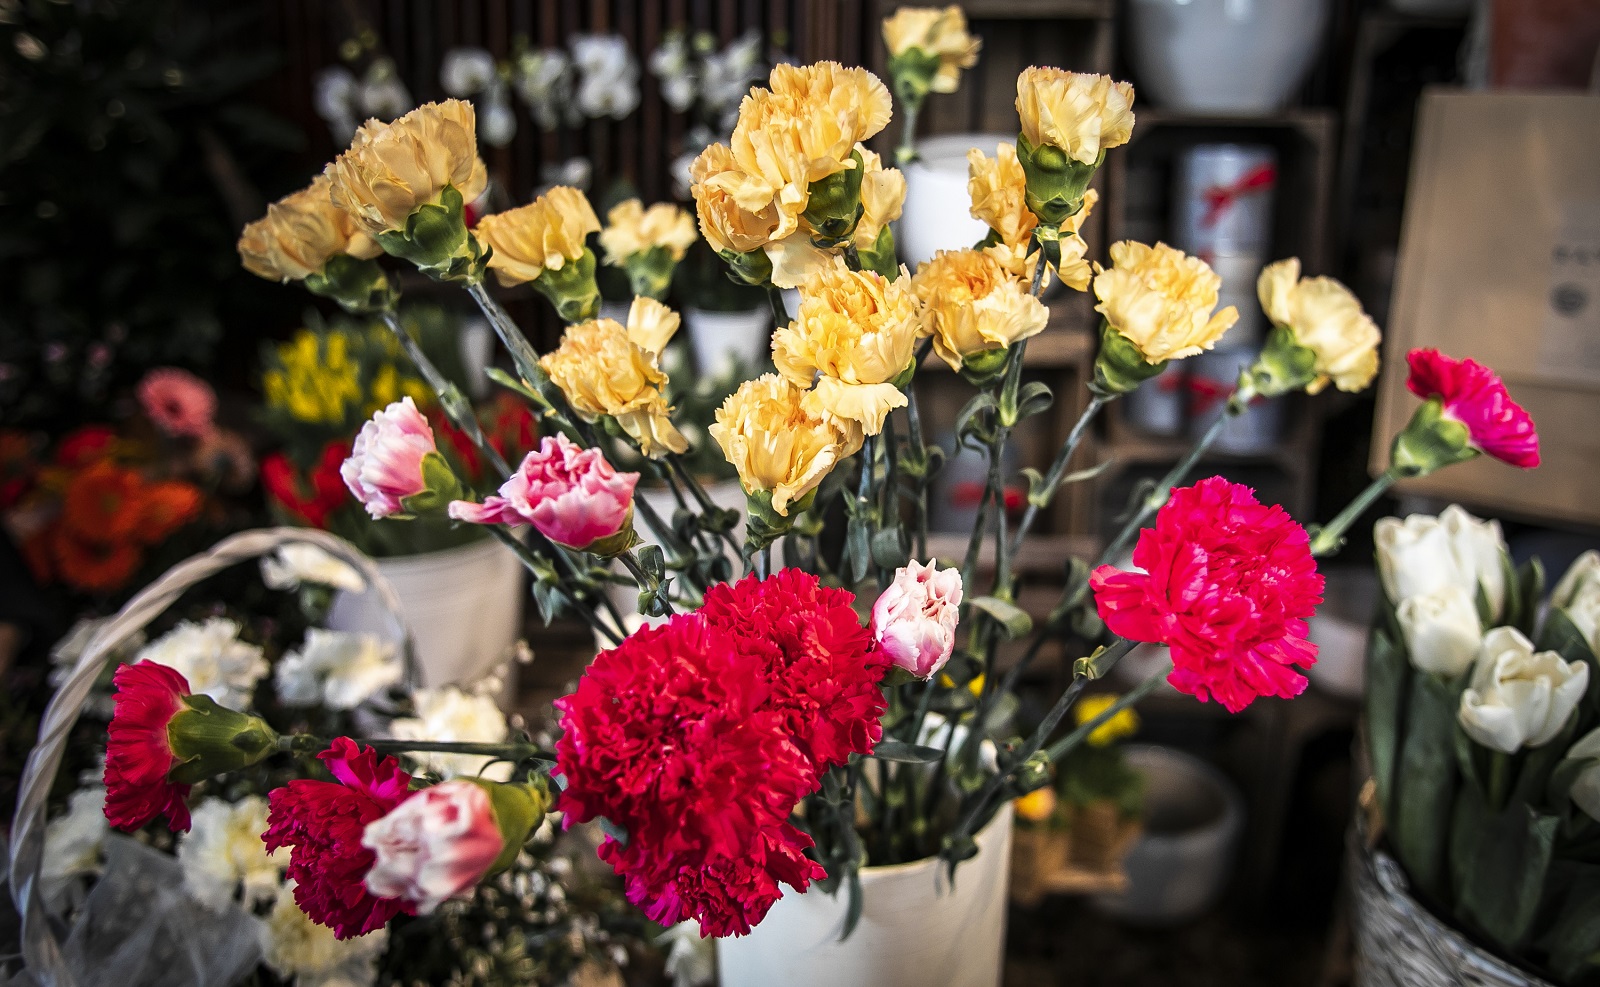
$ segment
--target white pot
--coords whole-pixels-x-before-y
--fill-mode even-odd
[[[906,194],[903,211],[896,232],[896,244],[902,259],[912,268],[932,258],[937,251],[970,248],[987,236],[990,230],[985,223],[970,215],[967,151],[976,146],[992,159],[1000,142],[1015,143],[1016,134],[967,133],[930,137],[916,143],[919,158],[902,169],[906,179]]]
[[[1327,0],[1130,0],[1132,51],[1142,96],[1148,92],[1162,108],[1205,113],[1262,114],[1274,112],[1286,103],[1312,64],[1327,21]]]
[[[1096,895],[1092,900],[1097,909],[1134,923],[1157,925],[1176,924],[1192,919],[1212,905],[1227,885],[1244,819],[1243,800],[1232,784],[1214,767],[1188,753],[1152,745],[1128,745],[1125,750],[1128,763],[1144,777],[1142,833],[1124,862],[1129,884],[1122,893]]]
[[[848,893],[844,888],[834,897],[813,889],[802,895],[787,891],[749,936],[718,939],[717,950],[722,987],[930,987],[997,987],[1001,983],[1013,809],[1009,802],[977,836],[978,856],[959,865],[953,888],[945,878],[939,858],[861,870],[862,913],[855,931],[841,943]]]
[[[682,312],[697,370],[704,376],[720,377],[739,366],[747,370],[761,366],[766,361],[770,346],[772,315],[769,307],[736,312],[718,312],[688,307]]]
[[[522,564],[510,550],[492,538],[437,552],[375,560],[398,595],[405,620],[413,636],[421,686],[428,687],[475,682],[509,657],[521,631],[523,592]],[[370,591],[361,594],[337,593],[327,621],[331,629],[393,636],[377,596]]]

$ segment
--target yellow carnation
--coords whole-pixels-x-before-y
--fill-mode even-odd
[[[1222,280],[1202,261],[1159,242],[1154,247],[1126,240],[1110,247],[1112,269],[1100,269],[1092,281],[1100,312],[1113,329],[1132,343],[1148,365],[1189,356],[1211,349],[1224,332],[1236,322],[1239,314],[1232,305],[1214,313]]]
[[[1273,323],[1292,332],[1298,344],[1314,351],[1316,380],[1306,387],[1308,393],[1317,394],[1331,381],[1341,390],[1354,393],[1369,386],[1378,371],[1379,329],[1347,287],[1329,277],[1300,278],[1299,258],[1291,258],[1266,266],[1258,277],[1258,295],[1264,311]]]
[[[911,366],[917,339],[925,334],[926,317],[908,279],[891,281],[872,271],[850,271],[841,257],[834,257],[800,287],[799,313],[795,321],[773,334],[773,360],[779,372],[801,387],[810,385],[814,375],[820,374],[814,389],[805,398],[807,409],[859,423],[868,435],[877,435],[891,409],[905,406],[908,400],[893,381]]]
[[[991,254],[973,249],[941,252],[920,266],[912,280],[913,288],[931,318],[934,350],[953,370],[961,370],[965,361],[980,353],[1002,350],[1045,329],[1049,316],[1047,308]]]
[[[604,415],[613,417],[646,456],[658,458],[668,451],[681,453],[687,450],[687,442],[670,421],[670,410],[664,396],[668,377],[659,367],[659,354],[679,326],[679,316],[660,302],[640,296],[634,300],[626,327],[609,318],[593,319],[567,327],[557,350],[542,357],[539,364],[582,418],[591,422]]]
[[[915,48],[937,58],[938,66],[929,86],[932,92],[953,93],[958,89],[960,71],[975,66],[982,40],[969,35],[965,15],[959,6],[952,5],[943,9],[931,8],[902,7],[883,21],[882,34],[890,56],[900,56]]]
[[[724,144],[712,144],[704,149],[691,166],[691,193],[695,201],[701,234],[716,252],[746,253],[762,249],[776,235],[786,219],[768,194],[764,200],[759,191],[752,199],[745,194],[749,186],[748,178],[737,167],[730,149]],[[789,230],[793,230],[797,222],[797,213],[787,216]],[[752,209],[741,204],[741,199],[758,203]]]
[[[1056,68],[1035,66],[1025,69],[1018,78],[1016,108],[1020,117],[1022,134],[1034,149],[1049,144],[1060,149],[1073,159],[1085,165],[1094,165],[1102,151],[1127,143],[1134,124],[1133,104],[1134,90],[1130,83],[1114,81],[1107,76],[1072,72]]]
[[[681,261],[687,250],[696,240],[694,218],[685,210],[673,203],[656,203],[645,209],[639,199],[633,197],[618,204],[608,211],[606,227],[600,231],[600,241],[607,263],[620,267],[627,257],[659,247],[668,251],[674,261]]]
[[[477,153],[473,105],[457,99],[422,105],[389,124],[371,119],[358,130],[349,148],[327,167],[333,202],[348,212],[369,235],[403,229],[409,215],[422,205],[438,202],[443,188],[453,186],[467,203],[477,199],[487,187],[487,172]]]
[[[863,213],[856,226],[853,241],[858,249],[871,249],[883,228],[901,217],[906,193],[906,183],[903,173],[894,168],[884,168],[878,154],[862,146],[860,150],[864,166],[860,195]]]
[[[804,389],[781,376],[770,373],[745,383],[724,401],[708,431],[738,473],[743,488],[748,494],[769,493],[775,513],[788,517],[790,506],[808,496],[837,464],[857,452],[862,444],[860,429],[852,424],[819,413],[806,406]]]
[[[1014,144],[1002,141],[997,147],[997,155],[991,160],[977,147],[968,151],[969,175],[968,190],[971,201],[970,214],[988,225],[1005,245],[1026,245],[1038,223],[1037,216],[1026,206],[1026,176],[1017,156]]]
[[[1139,730],[1140,722],[1133,708],[1125,708],[1114,714],[1107,720],[1090,732],[1087,741],[1091,746],[1104,747],[1116,741],[1133,735]],[[1081,698],[1074,707],[1076,723],[1081,726],[1095,719],[1116,703],[1120,697],[1113,695],[1092,695]]]
[[[371,259],[382,252],[377,243],[359,229],[351,216],[331,202],[329,179],[319,174],[307,188],[299,190],[268,206],[266,216],[246,226],[238,242],[238,250],[244,267],[256,276],[279,281],[300,280],[321,271],[329,259],[338,254],[348,254],[359,259]]]
[[[599,222],[589,202],[581,191],[567,186],[556,186],[529,204],[504,212],[483,217],[476,226],[475,233],[493,252],[488,263],[504,287],[536,280],[547,270],[557,271],[584,255],[587,235],[599,230]]]

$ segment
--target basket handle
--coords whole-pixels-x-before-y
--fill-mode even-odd
[[[90,691],[115,648],[143,629],[195,584],[232,566],[269,553],[287,544],[301,543],[318,547],[358,570],[378,595],[398,631],[410,673],[411,636],[396,592],[374,562],[348,541],[318,529],[278,527],[240,532],[176,565],[134,596],[92,636],[72,672],[50,700],[41,719],[38,740],[27,760],[21,777],[8,854],[10,891],[21,921],[21,942],[25,966],[42,987],[74,987],[75,982],[50,927],[39,884],[47,813],[48,794],[64,754],[65,743]]]

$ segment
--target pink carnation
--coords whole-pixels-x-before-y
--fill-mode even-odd
[[[1307,640],[1307,620],[1322,600],[1323,578],[1317,571],[1306,533],[1281,507],[1260,505],[1249,488],[1214,476],[1188,488],[1176,488],[1151,527],[1141,532],[1132,561],[1145,572],[1122,572],[1109,565],[1097,568],[1090,578],[1099,614],[1112,632],[1131,640],[1169,645],[1175,667],[1167,679],[1175,688],[1204,700],[1212,697],[1236,713],[1260,696],[1292,697],[1304,690],[1307,680],[1294,669],[1314,664],[1318,648]]]
[[[1535,468],[1540,462],[1537,433],[1531,416],[1510,397],[1501,379],[1491,370],[1470,359],[1455,360],[1434,349],[1416,349],[1407,355],[1410,371],[1406,386],[1422,400],[1439,397],[1446,416],[1467,426],[1471,446],[1511,465],[1527,469]]]
[[[448,512],[452,518],[475,523],[530,524],[556,544],[581,550],[618,533],[631,523],[633,492],[640,475],[615,471],[598,449],[583,449],[562,435],[544,437],[539,448],[526,456],[516,473],[499,488],[499,495],[487,497],[481,505],[466,501],[452,501]]]
[[[170,367],[163,367],[150,370],[139,383],[137,393],[143,411],[162,432],[175,437],[202,438],[212,434],[217,400],[214,390],[204,381],[188,371]]]
[[[420,914],[429,914],[447,899],[469,892],[488,871],[505,846],[487,790],[470,780],[453,780],[425,788],[404,801],[387,814],[366,825],[361,844],[373,852],[376,860],[364,879],[367,889],[378,898],[398,898],[415,907]]]
[[[433,430],[408,396],[380,410],[362,428],[354,442],[350,456],[343,463],[340,474],[353,496],[362,503],[373,518],[381,518],[406,512],[402,500],[427,490],[422,464],[424,457],[437,451]]]
[[[877,647],[897,666],[925,681],[946,665],[953,652],[963,588],[960,570],[953,568],[938,570],[933,563],[925,565],[913,560],[897,571],[894,580],[880,595],[873,608],[872,631]]]

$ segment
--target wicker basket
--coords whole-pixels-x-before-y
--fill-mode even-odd
[[[319,530],[286,527],[246,531],[225,539],[207,551],[178,564],[140,592],[100,628],[84,650],[72,672],[51,699],[41,718],[38,742],[29,755],[22,774],[9,847],[9,879],[11,895],[21,920],[20,939],[27,971],[41,987],[75,987],[79,983],[72,975],[44,904],[39,879],[47,817],[47,799],[71,731],[96,680],[119,645],[141,631],[189,589],[205,579],[235,565],[255,559],[290,543],[315,545],[357,569],[380,596],[389,613],[407,665],[408,682],[415,678],[410,635],[395,593],[374,562],[348,542]]]

